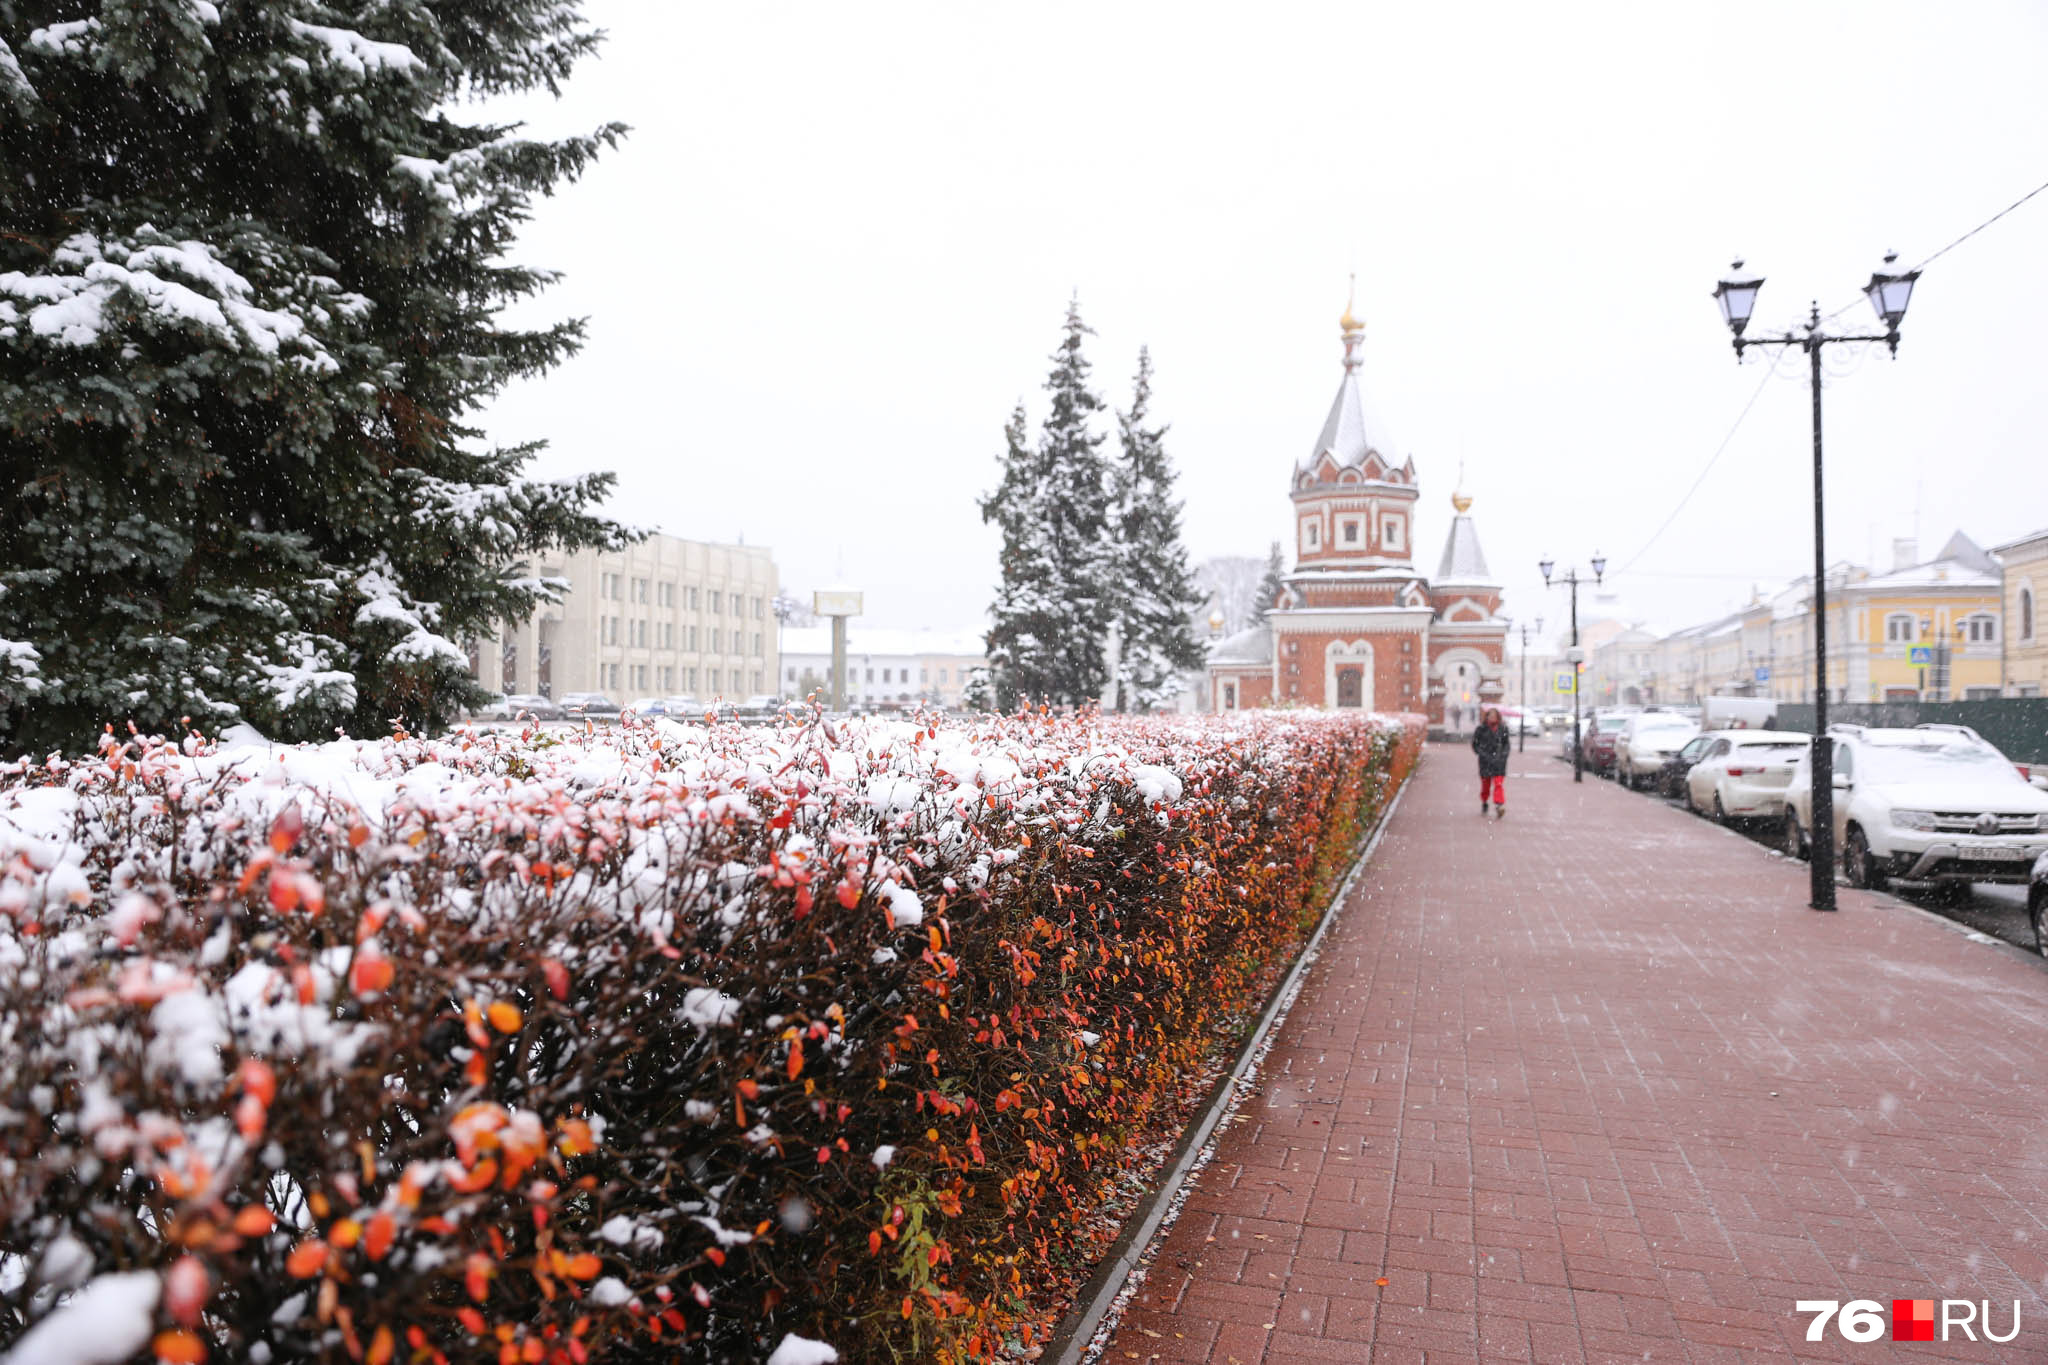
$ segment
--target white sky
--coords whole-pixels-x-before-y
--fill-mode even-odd
[[[1796,322],[1813,296],[1862,330],[1873,320],[1858,291],[1888,246],[1916,263],[2048,178],[2048,8],[2032,4],[1476,5],[692,5],[609,0],[588,7],[612,38],[556,102],[513,105],[541,133],[621,119],[636,129],[623,147],[539,209],[516,254],[568,274],[523,320],[587,314],[591,343],[574,362],[504,395],[483,422],[494,440],[550,439],[537,471],[618,470],[617,516],[684,536],[772,545],[785,583],[803,591],[841,576],[865,591],[871,626],[976,627],[991,595],[998,544],[975,502],[996,480],[1003,422],[1019,395],[1036,421],[1064,306],[1078,290],[1100,389],[1122,404],[1140,343],[1151,347],[1193,555],[1256,554],[1290,530],[1287,481],[1336,392],[1347,273],[1357,271],[1367,401],[1418,465],[1423,492],[1417,563],[1434,570],[1461,458],[1482,542],[1513,615],[1562,622],[1563,594],[1543,595],[1538,558],[1631,560],[1675,506],[1764,376],[1736,362],[1709,293],[1737,249],[1767,278],[1755,328]],[[1875,351],[1828,388],[1829,555],[1889,564],[1889,538],[1915,533],[1929,553],[1959,526],[1987,547],[2048,523],[2048,193],[1931,265],[1915,298],[1896,363]],[[1672,628],[1713,614],[1811,565],[1810,438],[1803,356],[1792,355],[1690,504],[1601,610]]]

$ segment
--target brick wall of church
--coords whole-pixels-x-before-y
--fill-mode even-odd
[[[1324,632],[1288,629],[1280,634],[1280,682],[1278,702],[1332,708],[1337,698],[1325,695],[1328,678],[1327,649],[1333,643],[1347,644],[1362,639],[1373,647],[1370,708],[1382,711],[1418,710],[1425,694],[1425,658],[1419,633],[1408,629],[1393,631],[1349,630]]]

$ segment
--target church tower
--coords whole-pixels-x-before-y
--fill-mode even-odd
[[[1502,691],[1505,624],[1499,618],[1500,588],[1491,584],[1462,490],[1455,497],[1457,514],[1435,584],[1414,563],[1414,515],[1419,492],[1414,460],[1398,448],[1367,407],[1360,386],[1364,327],[1348,303],[1339,325],[1343,351],[1340,385],[1313,447],[1290,471],[1295,563],[1264,623],[1222,641],[1211,650],[1208,668],[1215,710],[1230,710],[1269,705],[1422,713],[1441,725],[1448,699],[1464,717],[1463,699],[1498,701]]]

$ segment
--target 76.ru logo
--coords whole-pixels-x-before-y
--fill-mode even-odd
[[[2015,1340],[2020,1328],[2020,1303],[2014,1300],[2009,1331],[2002,1335],[1993,1332],[1990,1300],[1892,1299],[1889,1316],[1889,1340],[1896,1342],[1927,1342],[1957,1339],[2003,1343]],[[1803,1300],[1796,1303],[1795,1312],[1815,1315],[1807,1330],[1806,1341],[1823,1342],[1831,1319],[1844,1339],[1858,1343],[1874,1342],[1886,1336],[1887,1320],[1883,1303],[1871,1300]]]

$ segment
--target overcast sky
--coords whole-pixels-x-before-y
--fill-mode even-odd
[[[721,5],[612,0],[587,7],[611,39],[557,101],[513,105],[537,132],[630,122],[628,142],[538,210],[517,255],[567,275],[525,318],[587,315],[591,343],[566,367],[508,393],[484,417],[493,440],[549,439],[539,473],[616,469],[616,515],[679,535],[773,546],[784,583],[802,591],[840,577],[864,589],[871,626],[977,627],[992,592],[998,545],[975,503],[996,482],[1003,421],[1019,396],[1042,417],[1042,385],[1069,295],[1079,294],[1100,389],[1121,405],[1142,343],[1151,347],[1193,555],[1258,554],[1289,531],[1288,473],[1314,439],[1341,377],[1337,321],[1356,270],[1367,401],[1420,472],[1419,566],[1435,569],[1461,459],[1481,540],[1513,616],[1561,623],[1566,603],[1543,592],[1537,559],[1639,561],[1600,610],[1672,629],[1719,612],[1811,565],[1808,395],[1802,357],[1738,367],[1709,294],[1735,251],[1767,277],[1754,330],[1855,302],[1841,324],[1869,327],[1859,290],[1887,247],[1915,264],[2048,179],[2048,8],[2038,4],[1474,5]],[[1958,527],[1988,547],[2048,523],[2048,193],[1928,267],[1897,357],[1848,357],[1826,394],[1830,555],[1889,565],[1890,538],[1915,534],[1929,553]],[[1765,391],[1684,512],[1650,543],[1761,383]]]

